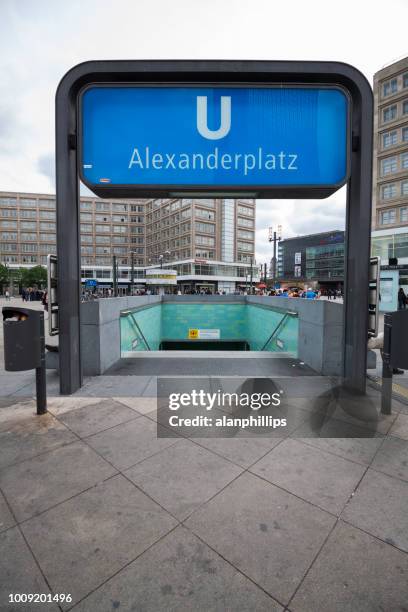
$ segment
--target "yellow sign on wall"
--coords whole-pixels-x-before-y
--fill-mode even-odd
[[[188,335],[189,339],[197,339],[199,336],[199,330],[197,329],[189,329],[189,331]]]

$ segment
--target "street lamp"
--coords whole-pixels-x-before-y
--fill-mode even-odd
[[[277,243],[283,238],[281,237],[282,231],[282,226],[278,224],[277,228],[277,232],[273,227],[269,227],[269,242],[273,242],[273,288],[275,288],[276,275],[277,263]]]

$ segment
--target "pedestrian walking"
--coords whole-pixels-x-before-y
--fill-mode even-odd
[[[398,310],[401,310],[406,309],[406,304],[407,298],[404,291],[402,287],[401,286],[398,292]]]
[[[10,294],[8,289],[6,289],[5,293],[5,297],[6,301],[10,301]]]

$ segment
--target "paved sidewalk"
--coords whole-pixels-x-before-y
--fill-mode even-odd
[[[156,400],[152,397],[87,397],[49,398],[49,414],[37,418],[33,400],[0,399],[0,610],[38,610],[38,604],[9,606],[8,594],[30,592],[72,595],[72,603],[60,603],[61,609],[85,612],[120,610],[163,611],[215,610],[316,612],[405,611],[408,595],[408,417],[395,402],[393,416],[357,422],[337,399],[323,418],[318,406],[291,398],[291,419],[296,414],[295,427],[282,438],[252,435],[233,439],[157,437]],[[59,610],[57,603],[41,604],[41,610]]]

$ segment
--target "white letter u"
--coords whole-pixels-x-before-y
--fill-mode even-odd
[[[223,138],[229,133],[231,126],[231,96],[221,96],[221,120],[219,129],[215,130],[211,130],[208,128],[207,113],[207,96],[197,96],[197,128],[200,135],[207,139],[216,140]]]

